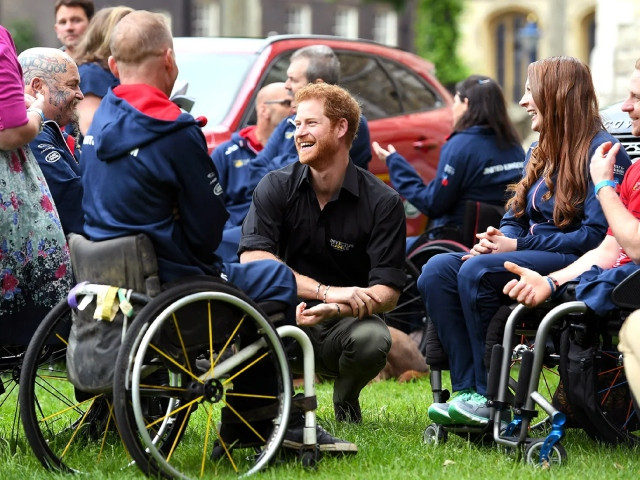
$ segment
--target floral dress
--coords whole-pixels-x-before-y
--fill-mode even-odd
[[[11,151],[0,151],[0,345],[26,345],[40,322],[52,308],[64,297],[71,287],[72,275],[69,259],[69,251],[59,218],[45,179],[29,147],[25,146]]]

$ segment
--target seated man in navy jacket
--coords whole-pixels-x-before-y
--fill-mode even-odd
[[[77,123],[76,105],[84,97],[79,87],[80,80],[77,67],[72,58],[61,50],[52,48],[32,48],[20,53],[19,60],[22,68],[26,94],[34,96],[39,93],[45,97],[44,109],[38,112],[42,115],[43,125],[42,130],[30,144],[31,149],[41,168],[53,197],[65,233],[83,233],[83,213],[81,205],[83,192],[79,163],[75,155],[74,140],[61,130],[65,125]]]

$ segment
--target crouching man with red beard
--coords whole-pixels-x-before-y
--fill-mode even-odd
[[[398,194],[369,172],[354,165],[348,154],[359,125],[360,107],[347,91],[335,85],[316,83],[303,87],[294,95],[297,107],[295,141],[300,161],[267,174],[255,189],[252,204],[243,225],[239,254],[242,263],[269,258],[284,262],[294,273],[297,283],[297,294],[301,301],[296,309],[296,322],[310,337],[314,347],[317,374],[335,378],[333,400],[337,421],[361,422],[360,391],[384,368],[391,343],[390,333],[384,321],[379,315],[395,307],[405,280],[403,269],[406,231],[404,209]]]

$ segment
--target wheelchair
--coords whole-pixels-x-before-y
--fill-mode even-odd
[[[149,476],[168,478],[188,478],[232,472],[249,475],[272,463],[283,441],[290,412],[295,407],[303,410],[305,419],[303,445],[297,455],[305,466],[313,466],[319,458],[316,436],[313,351],[309,340],[299,328],[287,325],[273,326],[282,316],[282,305],[266,303],[257,304],[232,285],[214,277],[194,277],[160,288],[153,246],[143,234],[95,243],[75,235],[69,238],[76,285],[67,298],[47,314],[26,350],[20,382],[20,401],[25,434],[37,458],[47,468],[70,472],[82,471],[87,450],[94,452],[97,463],[107,456],[119,470],[134,464]],[[290,337],[301,344],[304,357],[304,398],[294,401],[288,364],[281,338]]]
[[[616,348],[619,329],[628,314],[640,307],[637,294],[640,277],[640,271],[636,271],[620,283],[612,292],[612,300],[621,309],[605,316],[597,316],[582,302],[570,299],[575,295],[569,290],[562,302],[546,313],[537,330],[533,348],[523,350],[515,397],[512,403],[506,402],[505,391],[510,380],[508,367],[510,354],[506,353],[507,341],[519,319],[526,314],[526,307],[519,305],[508,319],[505,330],[503,344],[494,346],[489,380],[493,409],[497,412],[512,408],[514,419],[504,431],[500,432],[494,422],[493,438],[498,444],[510,448],[524,450],[525,457],[529,463],[562,463],[566,458],[566,452],[560,442],[568,423],[581,428],[594,440],[608,444],[622,444],[637,445],[640,441],[640,421],[636,402],[625,378],[621,355]],[[560,372],[559,395],[554,396],[551,402],[539,391],[540,380],[545,362],[546,353],[544,348],[535,348],[535,345],[543,345],[560,330],[559,342]],[[551,429],[544,438],[529,438],[530,422],[537,414],[536,405],[547,414],[546,421]]]
[[[636,271],[614,289],[612,297],[621,310],[605,317],[598,317],[581,302],[575,301],[575,295],[570,286],[559,301],[548,302],[532,310],[522,305],[510,307],[501,342],[494,345],[492,350],[486,396],[491,407],[491,420],[486,427],[462,427],[431,424],[424,431],[424,441],[432,445],[446,441],[448,431],[470,434],[484,440],[491,439],[498,445],[533,465],[560,465],[567,461],[567,452],[561,442],[567,427],[582,428],[593,440],[609,444],[637,444],[640,440],[640,418],[625,377],[621,357],[616,348],[617,333],[627,314],[640,307],[635,296],[640,275]],[[535,424],[533,420],[541,414],[545,417]]]
[[[417,281],[423,267],[432,256],[442,253],[459,252],[467,252],[476,242],[476,234],[485,231],[490,226],[498,226],[505,212],[503,207],[489,204],[478,201],[467,200],[465,204],[465,211],[462,229],[443,227],[428,228],[426,232],[416,239],[408,252],[404,267],[406,278],[405,286],[394,310],[385,314],[386,324],[407,333],[419,332],[419,349],[429,364],[429,350],[436,347],[439,343],[434,328],[430,327],[424,304],[417,288]]]

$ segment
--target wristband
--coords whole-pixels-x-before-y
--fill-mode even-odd
[[[555,278],[551,276],[547,276],[547,278],[549,278],[551,280],[555,287],[555,291],[557,291],[560,287],[559,283]]]
[[[605,187],[609,186],[615,189],[617,185],[615,181],[611,180],[604,180],[597,183],[594,188],[595,195],[597,196],[599,191],[600,190]]]
[[[556,290],[556,282],[553,281],[551,277],[547,276],[543,277],[545,278],[549,285],[551,290],[552,297]]]
[[[27,113],[32,112],[38,113],[41,119],[38,133],[41,133],[43,129],[45,120],[45,117],[43,112],[42,109],[36,108],[37,107],[27,108]]]
[[[336,306],[337,310],[337,316],[340,317],[341,311],[340,307],[338,303],[333,304]]]

